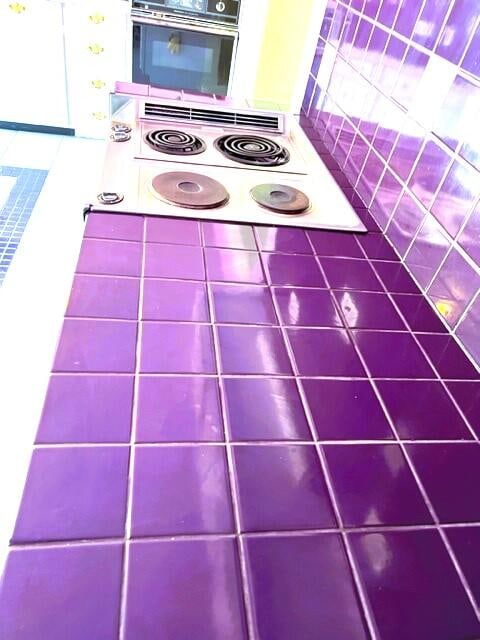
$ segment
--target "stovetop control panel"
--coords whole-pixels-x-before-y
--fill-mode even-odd
[[[133,0],[131,8],[136,9],[154,11],[160,11],[166,14],[189,16],[218,23],[233,25],[238,25],[241,0],[138,0]]]

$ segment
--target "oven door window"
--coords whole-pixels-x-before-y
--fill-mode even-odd
[[[189,31],[172,27],[135,24],[133,32],[133,81],[170,89],[181,89],[203,93],[214,93],[218,95],[227,95],[231,69],[235,37]]]

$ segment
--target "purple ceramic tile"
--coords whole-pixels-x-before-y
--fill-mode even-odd
[[[469,0],[456,0],[441,33],[436,49],[436,53],[447,59],[457,65],[462,58],[470,36],[475,27],[476,22],[479,14],[478,6]]]
[[[438,137],[451,149],[455,151],[459,143],[463,142],[465,134],[465,120],[468,122],[472,117],[473,113],[478,112],[478,104],[480,96],[480,90],[467,79],[462,76],[457,75],[454,79],[442,103],[436,107],[434,114],[433,126],[433,130]]]
[[[253,598],[255,629],[256,637],[289,640],[293,638],[327,638],[331,640],[365,640],[369,637],[364,624],[343,545],[339,534],[321,533],[300,536],[256,537],[247,537],[244,542],[246,550],[249,583]]]
[[[386,238],[381,234],[367,234],[358,237],[358,241],[364,250],[366,255],[370,259],[394,261],[398,261],[398,257],[393,248]]]
[[[398,9],[399,9],[399,2],[396,0],[383,0],[377,18],[379,22],[388,27],[392,27],[395,21]]]
[[[374,271],[368,262],[364,260],[322,258],[320,261],[330,285],[331,288],[373,291],[383,291],[383,288]]]
[[[262,327],[239,327],[219,326],[218,331],[219,346],[223,373],[228,374],[282,374],[287,375],[291,374],[291,367],[281,332],[278,328]]]
[[[87,237],[122,240],[142,241],[143,237],[144,216],[134,215],[92,213],[88,215],[84,235]]]
[[[208,280],[238,282],[253,284],[263,284],[265,281],[261,263],[257,253],[242,250],[228,249],[206,248],[205,253]]]
[[[200,247],[152,243],[147,243],[145,249],[145,276],[149,277],[172,278],[198,280],[205,280],[205,274],[202,250]]]
[[[201,245],[198,221],[185,220],[153,217],[146,217],[146,238],[147,242],[153,242],[170,244]]]
[[[416,640],[420,638],[431,638],[437,640],[450,640],[454,638],[476,638],[480,632],[480,625],[461,583],[460,579],[438,532],[430,530],[418,530],[360,534],[353,534],[349,536],[361,581],[365,590],[379,636],[384,640]],[[412,579],[415,585],[412,589]]]
[[[136,442],[222,441],[224,438],[219,396],[218,383],[214,378],[190,377],[155,377],[141,376],[139,381],[136,435]]]
[[[127,589],[125,635],[125,640],[152,640],[158,637],[159,631],[169,638],[195,638],[199,640],[247,640],[247,634],[242,600],[241,576],[235,542],[230,539],[210,539],[206,540],[166,540],[151,542],[133,542],[130,547],[129,574]]]
[[[49,448],[37,449],[33,453],[12,539],[16,543],[61,540],[88,539],[119,537],[124,535],[126,511],[129,447],[73,447],[69,448]]]
[[[287,329],[288,337],[292,347],[299,374],[306,376],[352,376],[365,377],[365,372],[346,331],[337,329]]]
[[[388,159],[395,143],[404,118],[404,114],[397,105],[385,98],[382,98],[380,115],[379,119],[380,123],[372,143],[374,148],[385,161]],[[384,167],[383,163],[378,163],[382,170]],[[381,178],[381,171],[378,177]]]
[[[431,140],[429,140],[421,153],[415,168],[409,180],[409,186],[415,195],[428,210],[432,203],[433,198],[438,188],[444,177],[451,160],[451,156],[441,147]]]
[[[207,291],[205,285],[199,282],[190,282],[144,279],[142,319],[147,320],[170,320],[196,322],[209,322],[209,317]]]
[[[410,457],[441,523],[454,522],[480,522],[480,497],[477,490],[480,482],[480,448],[477,443],[453,443],[451,444],[417,444],[407,445],[407,450]]]
[[[142,373],[215,373],[216,369],[213,348],[213,342],[211,328],[205,325],[177,324],[143,323],[140,368]]]
[[[478,551],[480,547],[480,526],[471,527],[460,527],[450,528],[445,530],[446,534],[468,583],[477,602],[480,602],[480,564],[478,556]]]
[[[357,215],[365,226],[368,232],[373,233],[381,233],[381,230],[375,220],[367,208],[358,208],[355,210]]]
[[[479,437],[480,437],[480,382],[450,382],[446,385],[452,394],[469,423]]]
[[[369,382],[364,380],[315,380],[303,379],[302,383],[319,440],[378,440],[393,439],[393,434],[382,409]]]
[[[425,335],[420,335],[417,336],[419,340],[441,377],[445,379],[480,379],[480,373],[476,370],[453,337],[446,335],[437,334]]]
[[[371,263],[387,291],[399,293],[420,293],[420,291],[403,264],[388,262],[371,261]]]
[[[263,262],[271,284],[276,285],[281,285],[302,286],[324,288],[326,285],[317,262],[313,256],[295,255],[267,254],[262,254]]]
[[[429,61],[429,56],[410,45],[406,54],[401,67],[392,94],[392,98],[406,110],[411,107],[426,67]],[[411,137],[406,134],[400,142],[394,155],[402,155],[403,162],[413,165],[413,160],[409,160],[415,148],[419,149],[424,133],[421,128],[415,126],[414,120],[407,120],[409,125],[408,129],[418,130],[418,133]],[[408,169],[400,174],[403,179],[408,175],[409,171]],[[408,5],[407,11],[411,13],[412,7]]]
[[[343,525],[348,527],[429,524],[433,521],[399,445],[392,444],[325,445],[324,450]]]
[[[137,448],[135,454],[133,485],[132,530],[132,537],[161,535],[216,533],[228,533],[234,530],[226,457],[224,447],[198,446],[184,446]]]
[[[345,257],[363,258],[364,256],[358,244],[354,235],[345,233],[322,231],[314,231],[307,232],[315,250],[316,255],[322,256]]]
[[[396,294],[392,296],[396,305],[397,305],[411,330],[417,332],[429,332],[434,333],[438,332],[442,333],[447,331],[447,329],[438,316],[429,304],[424,296],[420,295],[402,295]]]
[[[389,166],[402,180],[407,181],[421,150],[424,141],[425,131],[411,120],[407,120],[409,126],[405,126],[406,132],[401,134],[398,138],[389,161]],[[406,78],[404,85],[400,85],[402,94],[398,99],[403,103],[410,103],[414,95],[415,87],[414,89]],[[400,75],[399,82],[404,79]],[[406,85],[410,89],[405,89]]]
[[[455,237],[476,199],[480,194],[480,183],[477,172],[473,169],[467,168],[455,161],[448,173],[433,203],[431,210],[437,219],[452,237]]]
[[[133,372],[135,368],[135,358],[137,327],[136,322],[126,322],[102,320],[87,320],[65,319],[54,362],[53,370],[59,372],[95,372],[126,373]]]
[[[365,15],[366,15],[372,18],[375,18],[380,8],[382,1],[383,0],[366,0],[365,3],[364,11]]]
[[[453,328],[463,314],[469,304],[480,288],[480,276],[467,262],[454,247],[450,252],[440,270],[434,279],[429,289],[428,294],[451,327]]]
[[[398,434],[401,439],[409,440],[473,439],[464,421],[448,396],[441,383],[433,381],[378,381],[377,385],[378,389]]]
[[[367,331],[355,331],[355,340],[373,378],[435,378],[435,375],[412,336],[407,333],[392,333]]]
[[[106,442],[129,442],[130,438],[133,394],[133,376],[94,376],[56,375],[51,377],[36,438],[36,443]]]
[[[394,25],[393,29],[407,38],[411,37],[413,30],[421,8],[421,3],[414,3],[406,1],[400,3],[400,7]]]
[[[427,288],[441,263],[446,255],[450,247],[450,242],[440,226],[432,216],[427,215],[414,241],[405,257],[406,264],[422,287]]]
[[[121,544],[58,546],[11,550],[7,559],[0,590],[0,637],[20,640],[80,640],[85,637],[94,638],[115,639],[118,633],[120,610],[123,548]]]
[[[304,230],[300,229],[284,227],[256,227],[256,234],[260,249],[263,251],[274,251],[283,253],[306,254],[312,254],[313,252]]]
[[[295,381],[290,379],[259,378],[255,379],[237,378],[227,378],[223,381],[225,392],[227,413],[232,439],[236,441],[251,440],[311,440],[311,435]]]
[[[402,185],[394,175],[387,169],[379,185],[374,198],[370,206],[370,211],[376,221],[381,229],[385,230],[402,192]]]
[[[451,5],[451,0],[426,0],[415,26],[412,37],[414,41],[424,46],[428,49],[433,49],[443,24],[444,19],[448,10]]]
[[[425,213],[412,197],[406,191],[400,199],[386,232],[387,236],[401,257],[404,257],[409,247],[424,219]]]
[[[211,222],[203,222],[202,225],[204,241],[204,245],[208,247],[217,247],[235,249],[256,250],[256,246],[255,239],[252,227],[245,225],[228,224]]]
[[[66,314],[68,316],[105,318],[120,319],[138,319],[138,304],[140,283],[138,279],[123,278],[83,275],[75,275]]]
[[[82,273],[93,274],[103,274],[123,276],[139,276],[141,272],[142,252],[142,244],[134,242],[120,242],[109,240],[102,240],[86,238],[83,241],[77,266],[77,271]]]
[[[343,323],[338,313],[335,308],[332,297],[329,291],[312,289],[275,288],[274,293],[280,312],[282,323],[286,325],[336,327],[343,327]]]
[[[480,265],[480,245],[479,241],[480,235],[480,202],[471,214],[466,225],[460,235],[458,240],[463,249],[473,258],[478,265]]]
[[[281,444],[266,446],[234,446],[234,458],[236,482],[239,500],[241,531],[277,531],[335,527],[336,524],[320,462],[315,446]]]
[[[224,285],[211,285],[215,318],[215,322],[222,323],[251,324],[278,324],[269,288],[257,286],[246,286],[228,284]]]
[[[407,50],[407,46],[404,42],[392,35],[387,45],[382,63],[382,68],[377,79],[377,83],[386,95],[390,95],[395,86],[398,75],[402,65],[403,60]]]
[[[457,328],[456,333],[458,337],[464,346],[466,348],[477,365],[480,369],[480,343],[478,339],[478,329],[480,325],[480,298],[478,295],[476,299]]]
[[[471,41],[461,65],[463,69],[469,72],[476,77],[480,77],[480,24],[478,22],[475,33]]]
[[[336,291],[335,295],[337,302],[340,307],[347,326],[351,328],[368,329],[383,329],[400,330],[405,329],[404,323],[387,295],[383,294],[375,293],[351,291]]]

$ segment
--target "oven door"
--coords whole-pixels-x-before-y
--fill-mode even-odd
[[[195,92],[214,94],[224,96],[228,94],[233,67],[237,37],[237,31],[200,25],[186,25],[180,21],[161,20],[157,21],[133,19],[133,30],[132,78],[134,82],[170,89],[182,89]]]

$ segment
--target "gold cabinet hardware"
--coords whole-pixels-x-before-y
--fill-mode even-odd
[[[100,121],[106,119],[106,114],[102,112],[92,112],[92,116],[97,120]]]
[[[98,79],[96,80],[92,80],[90,81],[90,85],[95,89],[100,89],[104,88],[106,84],[104,81]]]
[[[98,55],[104,52],[104,47],[97,43],[96,43],[89,45],[89,47],[88,47],[91,53],[95,55]]]
[[[90,22],[97,25],[103,23],[105,20],[105,16],[102,15],[98,13],[97,13],[89,16],[88,18]]]
[[[26,10],[26,6],[18,2],[14,2],[9,4],[9,9],[18,14],[24,13]]]

